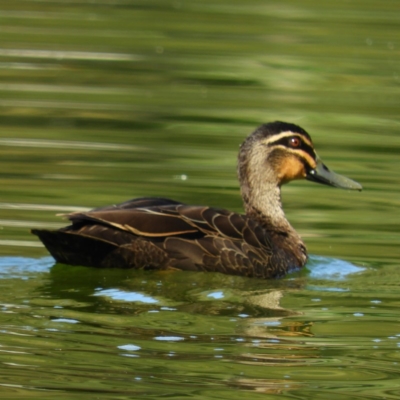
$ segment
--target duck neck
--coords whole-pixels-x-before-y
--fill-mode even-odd
[[[249,187],[248,190],[244,190],[242,185],[242,198],[243,198],[246,215],[260,223],[264,228],[270,231],[283,232],[290,232],[294,230],[286,218],[285,214],[282,207],[281,192],[279,185],[269,185],[264,183],[262,186]]]
[[[241,192],[244,204],[246,215],[258,222],[268,231],[279,233],[285,233],[300,240],[300,238],[288,221],[282,208],[281,193],[280,185],[276,178],[276,174],[272,169],[264,168],[260,168],[259,164],[255,164],[251,165],[247,162],[239,162],[238,173],[241,186]],[[246,160],[251,162],[251,157]]]

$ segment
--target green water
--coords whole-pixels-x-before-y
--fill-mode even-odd
[[[136,1],[124,0],[76,1],[0,1],[0,396],[5,399],[73,399],[182,398],[205,399],[396,399],[400,398],[399,173],[400,36],[397,1],[224,1]],[[318,154],[330,168],[362,183],[365,191],[355,193],[297,181],[283,188],[285,214],[305,239],[311,258],[305,270],[276,282],[212,274],[104,270],[56,265],[29,229],[35,227],[61,227],[65,222],[55,214],[110,204],[141,196],[160,196],[243,211],[236,178],[236,156],[239,144],[258,125],[275,119],[299,124],[312,135]]]

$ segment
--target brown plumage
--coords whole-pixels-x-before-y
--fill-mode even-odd
[[[242,215],[222,209],[204,206],[193,206],[162,198],[142,198],[130,200],[121,204],[67,215],[72,225],[53,231],[35,229],[31,231],[38,236],[55,259],[60,263],[98,267],[121,268],[169,269],[199,271],[217,271],[222,273],[263,278],[276,278],[305,265],[307,258],[306,249],[300,237],[285,218],[280,199],[280,187],[291,180],[304,178],[333,186],[361,190],[359,184],[329,170],[316,155],[310,136],[301,127],[283,122],[274,122],[261,126],[245,140],[240,149],[238,161],[238,173],[246,214]]]

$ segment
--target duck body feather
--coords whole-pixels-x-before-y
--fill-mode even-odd
[[[262,278],[274,278],[282,276],[290,270],[301,268],[306,262],[305,248],[298,260],[291,251],[283,252],[281,244],[288,238],[283,232],[269,231],[248,216],[212,207],[188,205],[164,198],[138,198],[116,205],[95,209],[88,212],[74,213],[68,215],[71,225],[56,231],[36,230],[31,231],[40,237],[49,251],[58,262],[73,265],[82,265],[105,268],[113,268],[176,269],[190,271],[216,271],[228,274]]]

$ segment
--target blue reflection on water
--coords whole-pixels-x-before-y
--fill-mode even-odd
[[[181,341],[185,339],[184,337],[176,336],[157,336],[153,339],[160,341]]]
[[[112,289],[99,289],[98,288],[94,296],[104,296],[114,299],[112,300],[117,300],[131,302],[138,302],[151,304],[158,303],[158,300],[150,296],[137,292],[129,291],[125,291],[118,289],[110,288]]]
[[[311,255],[307,264],[307,268],[308,268],[310,272],[309,277],[316,279],[333,280],[342,280],[346,279],[349,275],[361,272],[365,270],[365,268],[355,265],[349,262],[334,258]]]
[[[225,297],[223,292],[221,291],[216,291],[218,292],[214,292],[207,294],[207,298],[208,297],[215,299],[221,299]]]
[[[45,272],[49,272],[50,268],[54,265],[54,259],[51,257],[45,257],[37,259],[33,258],[21,257],[0,257],[0,279],[13,279],[17,278],[25,280],[30,279],[32,274],[40,273]]]

